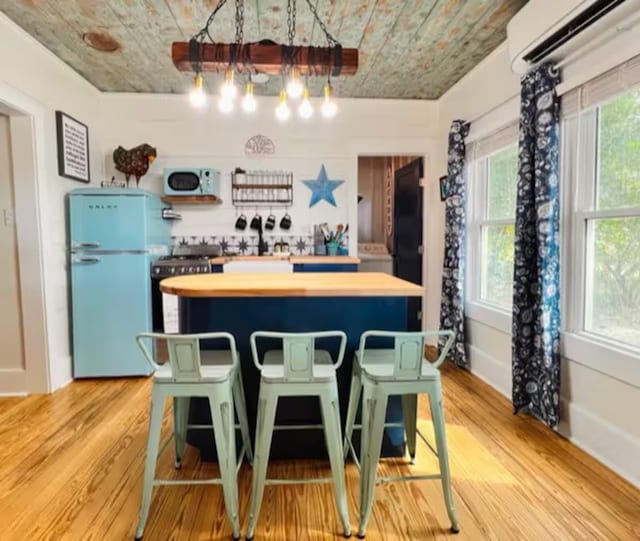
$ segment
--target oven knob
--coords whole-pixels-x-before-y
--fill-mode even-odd
[[[170,268],[170,273],[173,274],[175,274],[175,268],[173,267]]]
[[[154,274],[158,275],[159,273],[160,275],[160,270],[162,270],[158,267],[157,267],[155,268],[154,269]]]
[[[207,268],[206,266],[202,266],[201,269],[203,273],[206,273],[207,272]]]
[[[189,267],[188,270],[189,273],[193,273],[194,269],[193,267]]]

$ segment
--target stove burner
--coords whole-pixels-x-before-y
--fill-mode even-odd
[[[179,275],[209,273],[211,272],[211,266],[209,261],[209,257],[200,255],[185,256],[163,256],[153,263],[151,269],[151,276],[154,278],[162,278]]]

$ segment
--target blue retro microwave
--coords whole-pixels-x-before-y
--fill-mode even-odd
[[[205,168],[169,168],[164,170],[164,191],[165,195],[179,196],[200,195],[219,195],[220,185],[220,174],[217,170]]]

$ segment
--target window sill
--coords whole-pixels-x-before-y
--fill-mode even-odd
[[[561,353],[564,358],[627,384],[640,388],[640,352],[630,347],[618,346],[585,333],[561,332]],[[511,313],[494,305],[478,301],[471,301],[466,303],[465,309],[467,318],[474,320],[509,335],[512,333],[512,318]]]
[[[562,332],[561,349],[563,357],[630,385],[640,388],[640,354],[632,348],[627,348],[623,346],[618,347],[607,342],[599,340],[591,335],[584,333],[576,333]]]
[[[512,327],[512,316],[511,312],[496,305],[477,300],[466,303],[465,307],[466,317],[484,324],[496,329],[506,334],[511,335]]]

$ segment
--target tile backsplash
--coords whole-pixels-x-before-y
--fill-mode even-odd
[[[248,234],[234,234],[230,235],[210,236],[172,236],[172,245],[176,246],[180,245],[184,246],[193,245],[212,245],[216,244],[220,245],[224,254],[253,255],[258,255],[258,235]],[[290,253],[302,255],[313,255],[314,251],[313,239],[313,235],[286,235],[278,234],[276,235],[264,234],[262,239],[268,243],[268,253],[272,253],[274,244],[279,241],[288,243],[290,248]],[[346,236],[343,241],[343,246],[348,246],[348,239]]]

